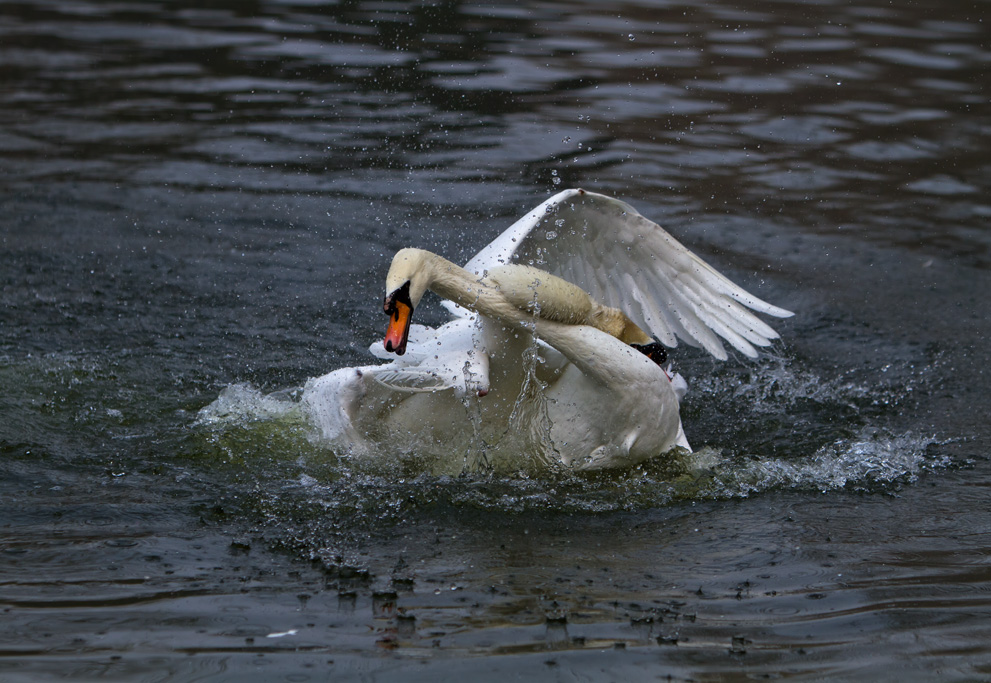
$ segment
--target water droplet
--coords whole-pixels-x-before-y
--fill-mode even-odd
[[[553,240],[557,238],[558,234],[556,231],[550,230],[549,232],[548,230],[545,236],[547,240]]]

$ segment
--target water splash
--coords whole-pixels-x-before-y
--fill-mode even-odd
[[[328,459],[329,452],[315,441],[313,427],[300,407],[296,391],[266,394],[247,384],[235,384],[225,388],[216,400],[200,410],[192,424],[191,443],[188,447],[196,457],[232,464],[247,465],[262,462],[273,463],[273,471],[281,471],[278,463],[295,462],[320,463]]]
[[[294,392],[279,392],[267,395],[248,384],[240,383],[226,387],[216,400],[200,410],[194,423],[194,427],[216,426],[227,424],[235,424],[278,419],[286,417],[297,409],[298,404],[292,400]]]
[[[225,461],[249,463],[260,459],[271,464],[254,475],[266,479],[264,488],[328,511],[348,514],[398,517],[421,506],[466,506],[519,512],[536,508],[593,512],[649,508],[681,501],[746,497],[781,488],[823,492],[845,488],[876,490],[917,480],[922,472],[948,466],[948,459],[938,454],[936,436],[893,432],[870,423],[870,412],[862,407],[876,402],[877,396],[845,378],[826,383],[811,373],[790,371],[784,364],[752,370],[746,381],[738,382],[725,376],[700,389],[703,395],[718,389],[725,396],[717,411],[729,407],[733,423],[787,423],[788,412],[819,413],[815,439],[784,426],[778,439],[791,439],[792,448],[746,435],[731,447],[703,447],[693,453],[677,450],[628,471],[578,474],[521,454],[514,471],[493,472],[490,467],[443,474],[432,457],[417,457],[415,447],[408,453],[380,453],[368,458],[329,449],[319,439],[292,391],[268,396],[246,384],[229,386],[215,402],[201,410],[194,425],[209,453],[222,455]],[[837,410],[860,420],[848,419],[841,428],[830,423]],[[466,454],[452,454],[452,462],[467,463]],[[727,391],[727,383],[735,383],[735,390]]]
[[[810,457],[791,460],[773,457],[753,457],[746,459],[710,454],[709,462],[700,462],[700,471],[708,470],[712,485],[703,488],[711,497],[744,497],[770,489],[785,488],[823,492],[850,487],[860,490],[878,489],[893,483],[912,482],[925,470],[941,468],[950,465],[949,457],[930,454],[930,447],[940,443],[934,436],[923,436],[907,433],[898,435],[874,428],[863,428],[854,439],[843,438],[823,446]]]
[[[291,505],[355,519],[399,519],[418,510],[444,506],[520,512],[538,510],[593,512],[643,509],[689,501],[748,497],[779,488],[823,492],[841,489],[884,491],[916,480],[922,473],[950,465],[935,435],[895,430],[887,426],[909,398],[930,391],[931,366],[892,368],[893,383],[859,381],[853,373],[823,377],[786,359],[769,357],[759,364],[721,365],[708,374],[696,367],[687,370],[696,377],[682,412],[697,451],[676,450],[629,470],[579,474],[521,451],[510,468],[468,467],[477,457],[453,444],[442,444],[451,454],[421,453],[415,441],[363,457],[322,443],[293,391],[267,395],[247,385],[232,385],[199,414],[193,429],[205,433],[206,451],[229,462],[265,461],[266,466],[254,470],[269,495],[263,507]]]

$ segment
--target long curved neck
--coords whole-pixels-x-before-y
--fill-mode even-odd
[[[590,298],[588,294],[575,285],[549,273],[525,266],[513,265],[499,266],[482,279],[461,267],[433,253],[423,250],[413,250],[426,276],[426,287],[442,297],[500,323],[518,326],[542,319],[561,323],[591,325],[627,343],[649,343],[653,340],[627,317],[622,311],[601,305]]]
[[[428,275],[427,288],[440,296],[468,309],[499,322],[507,324],[518,324],[530,318],[508,303],[494,284],[431,252],[422,251],[421,256],[424,267]]]
[[[491,277],[481,278],[435,254],[425,252],[424,262],[428,275],[428,288],[437,294],[498,323],[517,328],[525,327],[562,353],[584,373],[607,385],[636,380],[646,357],[631,348],[614,333],[601,329],[594,320],[573,324],[548,318],[521,308],[511,288],[508,294],[498,280],[498,273]],[[554,277],[544,273],[545,278]],[[646,335],[636,328],[640,335]]]
[[[448,260],[431,252],[423,251],[424,264],[428,274],[428,281],[427,288],[442,297],[467,308],[474,309],[473,302],[478,298],[478,293],[485,285],[476,277],[463,268]]]

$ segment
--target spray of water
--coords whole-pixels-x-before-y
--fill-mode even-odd
[[[739,373],[727,373],[692,387],[711,412],[696,416],[701,425],[717,425],[710,433],[721,436],[720,425],[752,425],[759,437],[740,426],[738,442],[701,446],[693,454],[676,449],[632,470],[579,475],[522,450],[509,469],[495,470],[485,458],[485,445],[477,425],[468,448],[452,449],[445,464],[437,462],[437,455],[418,457],[415,435],[392,451],[358,456],[339,449],[329,449],[320,439],[291,392],[268,396],[247,385],[233,385],[200,412],[192,429],[201,435],[205,455],[246,462],[292,463],[292,467],[272,467],[271,477],[289,477],[266,485],[270,491],[287,485],[293,492],[321,499],[324,505],[337,510],[349,500],[355,511],[371,500],[376,510],[400,511],[421,504],[467,505],[517,510],[540,508],[604,511],[648,507],[686,500],[743,497],[782,488],[822,492],[842,488],[871,490],[913,481],[924,471],[945,466],[948,461],[937,454],[939,442],[935,436],[892,432],[880,424],[873,406],[889,401],[883,388],[871,390],[841,377],[828,382],[806,371],[792,371],[785,362],[774,362]],[[541,424],[518,424],[511,427],[539,440]],[[539,385],[520,393],[516,403],[539,400]],[[478,420],[470,398],[465,403],[466,419],[473,424]],[[804,427],[787,426],[795,420],[812,423]],[[532,409],[514,414],[541,414]]]

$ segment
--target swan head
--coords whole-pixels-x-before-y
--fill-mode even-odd
[[[384,312],[390,316],[390,320],[384,341],[385,350],[401,355],[405,353],[413,311],[420,302],[430,283],[430,275],[425,252],[417,249],[401,249],[394,257],[386,281],[386,296],[384,302]]]

